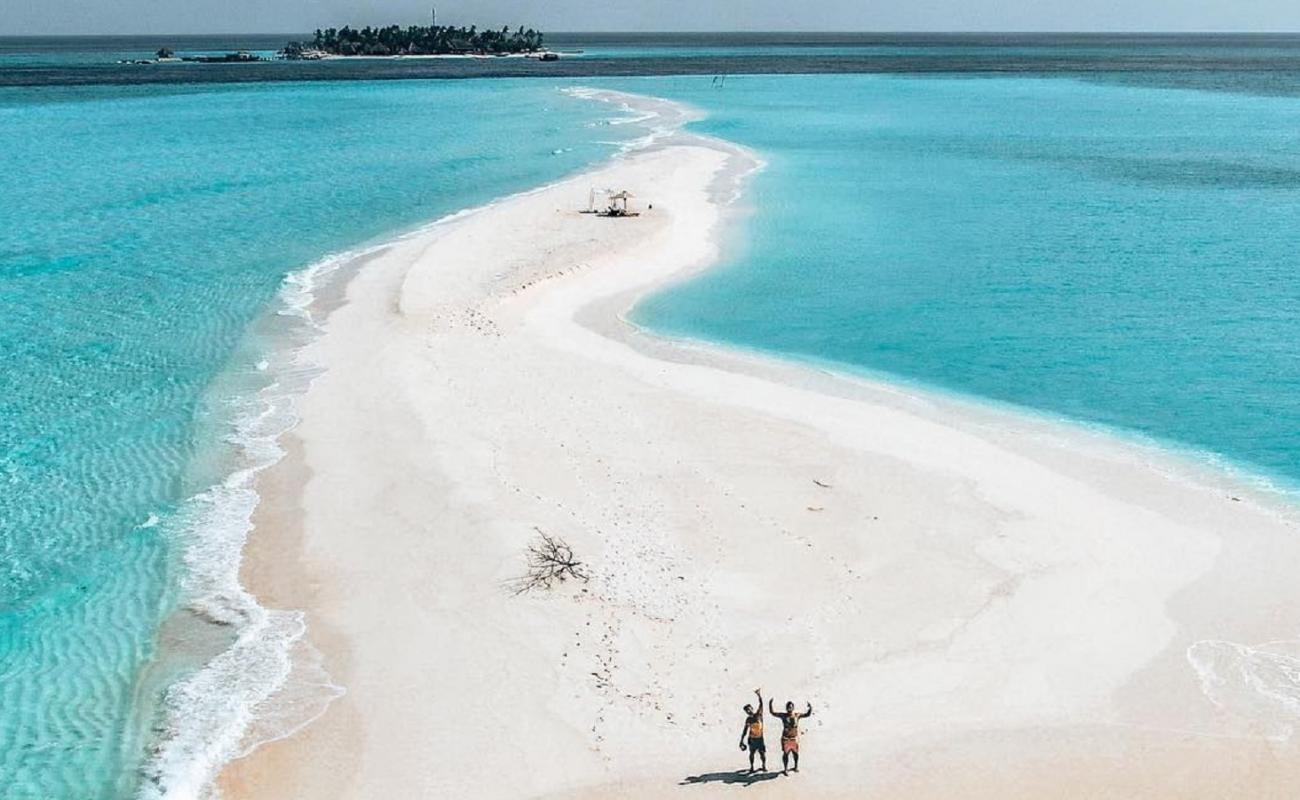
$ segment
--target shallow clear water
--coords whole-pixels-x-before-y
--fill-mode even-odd
[[[133,796],[158,713],[158,694],[186,665],[157,661],[159,626],[177,604],[178,552],[168,523],[182,500],[222,477],[220,465],[201,458],[222,429],[223,399],[204,396],[232,356],[251,321],[267,310],[286,275],[332,252],[561,176],[612,152],[620,131],[600,123],[612,109],[566,96],[551,84],[505,81],[489,85],[445,82],[269,84],[252,87],[0,90],[0,325],[0,647],[0,795],[8,799],[107,798]],[[170,622],[162,646],[179,634]]]
[[[695,103],[710,113],[697,129],[753,146],[771,163],[750,188],[754,213],[743,250],[722,267],[642,303],[635,318],[657,330],[841,363],[1114,427],[1218,454],[1293,483],[1300,483],[1300,177],[1300,108],[1289,99],[1065,79],[1027,78],[968,79],[871,76],[736,76],[718,91],[701,79],[647,79],[617,84]]]

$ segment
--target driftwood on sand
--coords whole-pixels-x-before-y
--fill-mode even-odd
[[[538,589],[550,589],[554,584],[573,579],[584,583],[590,580],[591,575],[586,565],[575,557],[571,546],[560,537],[547,534],[539,528],[534,528],[539,537],[528,547],[526,553],[527,566],[525,574],[507,583],[515,595]]]

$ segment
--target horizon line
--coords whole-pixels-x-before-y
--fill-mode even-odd
[[[990,35],[1013,36],[1043,35],[1082,36],[1133,36],[1300,35],[1300,30],[1220,29],[1172,30],[1121,29],[1107,30],[1031,29],[1008,30],[988,29],[944,30],[938,29],[852,29],[826,30],[804,29],[697,29],[641,30],[613,29],[543,30],[535,28],[539,33],[552,35],[569,34],[628,34],[648,36],[711,34],[839,35]],[[130,33],[0,33],[0,39],[30,39],[63,36],[89,39],[116,36],[276,36],[313,33],[314,28],[306,30],[231,30],[148,33],[137,31]],[[385,25],[367,24],[358,27],[429,27],[412,23],[392,22]],[[350,22],[328,27],[357,27]],[[447,25],[438,27],[472,27],[476,22],[468,25]],[[488,25],[485,30],[495,30],[495,26]]]
[[[683,29],[657,30],[595,29],[546,31],[534,28],[545,35],[590,35],[594,34],[675,35],[739,34],[760,35],[986,35],[1025,36],[1035,35],[1084,36],[1204,36],[1227,35],[1262,36],[1300,36],[1300,30],[1223,29],[1169,30],[1115,29],[1107,30],[1026,29],[1014,30],[983,29],[948,30],[932,29],[899,29],[887,30],[849,29],[829,30],[795,29]],[[291,36],[314,32],[315,28],[301,31],[260,31],[238,30],[190,32],[50,33],[0,33],[0,40],[23,38],[80,38],[242,36]],[[394,23],[387,25],[372,24],[357,26],[346,23],[328,27],[389,27],[394,24],[400,27],[426,27],[421,25]],[[440,27],[470,27],[472,25],[452,25]],[[494,25],[484,29],[495,29]]]

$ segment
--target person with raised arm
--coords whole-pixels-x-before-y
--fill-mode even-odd
[[[794,763],[793,771],[798,772],[799,756],[799,720],[811,716],[813,712],[812,706],[808,702],[806,711],[801,713],[795,711],[793,701],[788,701],[785,706],[785,713],[777,712],[772,705],[770,697],[768,703],[769,712],[782,721],[783,727],[781,738],[782,751],[783,775],[788,775],[790,768],[789,761],[792,754]]]
[[[766,751],[763,727],[763,700],[760,689],[754,689],[758,699],[757,708],[748,704],[743,707],[746,717],[740,740],[740,747],[742,751],[748,749],[749,755],[749,772],[754,774],[755,770],[754,762],[756,753],[761,758],[761,770],[766,773]]]

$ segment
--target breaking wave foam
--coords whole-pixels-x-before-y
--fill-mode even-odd
[[[637,96],[634,103],[630,96],[620,92],[586,87],[569,87],[560,91],[572,97],[611,104],[618,108],[620,114],[607,120],[603,123],[612,126],[636,125],[645,129],[645,135],[624,141],[602,142],[619,148],[619,156],[649,148],[678,133],[685,124],[701,117],[700,113],[680,103],[663,99],[645,96]]]
[[[356,251],[328,257],[288,276],[281,287],[277,316],[285,322],[281,333],[287,346],[256,363],[257,372],[269,377],[270,383],[251,395],[231,400],[231,431],[226,441],[235,451],[238,467],[223,480],[190,498],[178,513],[175,524],[184,544],[185,576],[181,584],[189,611],[207,623],[231,630],[234,642],[195,673],[167,690],[163,736],[146,771],[147,781],[140,794],[142,800],[196,800],[213,796],[212,782],[225,763],[254,751],[260,744],[290,735],[320,715],[344,690],[332,683],[306,637],[306,620],[302,611],[267,609],[240,582],[242,555],[260,498],[255,487],[257,474],[278,462],[285,453],[278,440],[298,423],[297,402],[320,370],[308,361],[303,347],[321,327],[311,311],[319,289],[343,266],[369,251]]]

